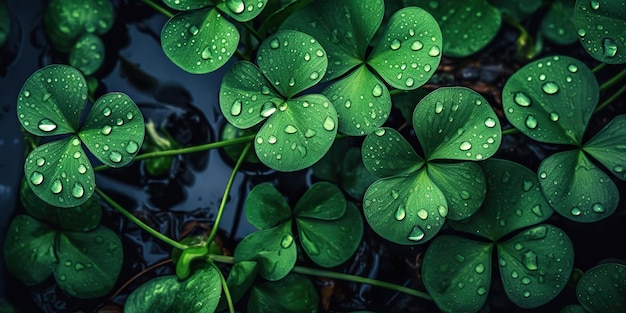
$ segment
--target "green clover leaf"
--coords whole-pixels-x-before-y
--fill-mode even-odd
[[[258,263],[255,261],[241,261],[234,264],[230,270],[227,281],[233,304],[241,299],[254,282],[258,271]],[[221,298],[218,306],[216,310],[217,312],[222,311],[227,309],[227,303],[224,298]]]
[[[281,280],[267,282],[253,287],[250,296],[248,303],[248,312],[253,313],[258,313],[267,312],[268,307],[275,312],[309,312],[313,313],[317,312],[318,306],[318,296],[315,287],[307,277],[297,274],[290,274]]]
[[[538,187],[538,179],[532,171],[516,163],[504,160],[492,159],[480,163],[487,181],[487,197],[479,210],[469,218],[459,221],[451,221],[450,225],[457,230],[478,235],[489,240],[488,242],[476,241],[457,236],[440,236],[431,243],[424,257],[422,272],[426,288],[442,311],[477,312],[486,301],[491,285],[492,260],[494,247],[497,252],[497,265],[507,295],[512,302],[523,308],[532,308],[540,306],[554,299],[566,285],[573,267],[573,248],[571,242],[565,233],[558,228],[545,224],[534,225],[548,219],[552,212]],[[518,231],[513,237],[508,235]]]
[[[318,42],[308,35],[295,31],[280,31],[269,37],[262,43],[257,56],[259,67],[247,62],[239,62],[228,71],[222,83],[220,93],[220,107],[227,120],[238,128],[249,128],[267,119],[258,132],[255,141],[255,150],[261,162],[274,169],[282,171],[296,171],[307,167],[318,161],[330,148],[337,132],[337,114],[329,99],[320,94],[296,95],[319,82],[324,75],[327,64],[326,53]]]
[[[387,84],[395,88],[406,90],[416,89],[424,84],[432,76],[440,61],[441,33],[435,20],[426,11],[416,7],[405,8],[398,11],[391,17],[382,37],[368,56],[367,49],[383,18],[384,1],[326,1],[317,1],[292,14],[282,25],[280,29],[296,29],[307,33],[318,39],[328,53],[329,65],[325,80],[329,81],[347,73],[344,77],[327,87],[323,92],[334,104],[339,118],[339,131],[349,135],[366,135],[381,126],[388,118],[391,108],[391,102]]]
[[[89,33],[80,37],[72,47],[69,57],[69,64],[74,67],[80,70],[83,74],[88,76],[96,72],[102,64],[104,60],[105,48],[101,38],[93,34]]]
[[[71,207],[83,204],[93,195],[95,182],[93,169],[81,144],[85,144],[98,160],[111,167],[120,167],[129,163],[138,152],[143,140],[145,132],[143,116],[133,101],[125,94],[116,92],[107,94],[99,98],[91,109],[82,127],[77,127],[86,104],[87,90],[85,79],[79,71],[66,65],[50,65],[35,72],[24,84],[17,102],[17,112],[19,120],[23,127],[32,134],[40,136],[69,135],[65,138],[49,142],[36,148],[27,155],[24,167],[25,175],[30,186],[37,196],[51,205],[61,207]]]
[[[582,45],[592,57],[599,61],[610,64],[620,64],[626,62],[626,56],[624,53],[626,46],[622,38],[626,35],[626,9],[623,4],[619,2],[603,0],[585,1],[577,0],[575,6],[574,19],[577,30],[578,37]]]
[[[567,0],[559,0],[552,3],[549,10],[541,21],[541,32],[550,40],[559,44],[565,45],[574,43],[577,39],[576,27],[574,23],[574,2]]]
[[[576,287],[577,298],[584,308],[590,312],[620,313],[626,304],[626,266],[615,263],[609,263],[596,266],[583,274]]]

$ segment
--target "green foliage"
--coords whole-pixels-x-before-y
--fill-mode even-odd
[[[597,312],[602,313],[622,312],[626,302],[626,266],[615,263],[609,263],[596,266],[585,273],[578,282],[576,289],[577,296],[579,301],[586,310],[593,313]]]
[[[531,15],[540,8],[544,1],[545,0],[521,0],[517,1],[501,0],[488,0],[489,4],[493,6],[498,8],[503,13],[514,18],[519,21],[524,19]]]
[[[559,44],[565,45],[574,43],[578,38],[574,21],[574,1],[570,0],[555,0],[550,6],[549,10],[541,21],[541,32],[550,40]]]
[[[258,263],[255,261],[242,261],[234,264],[230,270],[227,280],[227,283],[233,303],[239,301],[254,282],[258,269]],[[227,304],[224,298],[221,298],[218,307],[215,311],[222,311],[227,308]]]
[[[69,59],[69,64],[78,69],[85,75],[91,75],[99,69],[104,60],[105,47],[99,36],[89,33],[79,37],[70,52]]]
[[[623,39],[626,34],[626,7],[618,1],[596,0],[591,1],[581,0],[577,0],[575,7],[575,15],[574,15],[577,32],[580,42],[590,55],[597,60],[610,64],[620,64],[626,62],[626,56],[623,51],[626,51],[626,44]]]
[[[280,312],[317,312],[318,296],[313,284],[306,278],[297,274],[290,274],[281,280],[273,282],[269,282],[253,287],[248,304],[248,312],[253,313]]]

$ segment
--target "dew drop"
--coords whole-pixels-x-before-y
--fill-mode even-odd
[[[80,151],[75,151],[73,155],[73,156],[75,159],[79,159],[81,156],[82,155]]]
[[[112,111],[110,107],[106,107],[102,110],[104,111],[102,112],[105,117],[107,117],[111,115]]]
[[[476,265],[474,269],[476,273],[480,274],[484,273],[485,269],[485,265],[482,263],[480,263]]]
[[[517,251],[521,251],[523,249],[523,245],[522,244],[518,242],[519,243],[515,243],[514,245],[514,249]]]
[[[198,34],[200,30],[197,25],[193,25],[189,26],[188,30],[191,35],[194,36]]]
[[[414,84],[414,79],[410,77],[405,80],[405,85],[408,87],[412,87]]]
[[[228,8],[228,9],[237,14],[238,14],[242,13],[245,9],[245,5],[243,1],[241,0],[226,0],[226,5]]]
[[[289,134],[293,134],[297,132],[297,128],[294,126],[290,124],[289,124],[285,126],[284,131],[285,133]]]
[[[428,52],[428,55],[432,57],[436,57],[440,55],[440,49],[439,47],[435,45],[430,48]]]
[[[617,165],[613,167],[613,171],[617,173],[621,173],[625,171],[626,170],[623,166]]]
[[[422,49],[424,45],[423,44],[421,41],[417,40],[413,42],[410,47],[412,51],[418,51]]]
[[[293,77],[291,77],[288,82],[288,85],[291,87],[295,86],[295,78]]]
[[[460,254],[455,254],[454,259],[459,263],[463,263],[465,260],[465,256],[464,256]]]
[[[477,294],[483,296],[481,295],[485,295],[487,291],[486,288],[481,286],[481,288],[480,286],[477,290]]]
[[[527,298],[531,296],[531,292],[527,290],[526,291],[522,291],[524,292],[522,293],[525,298]]]
[[[315,71],[313,72],[309,75],[309,79],[314,80],[315,80],[319,78],[319,73]]]
[[[375,132],[376,135],[380,137],[382,137],[384,134],[385,136],[386,130],[382,128],[379,129],[378,128]]]
[[[273,49],[278,49],[280,47],[280,43],[278,39],[276,38],[272,40],[271,39],[270,46]]]
[[[523,254],[523,259],[522,261],[525,267],[529,270],[534,271],[538,269],[537,256],[531,249]]]
[[[277,137],[273,136],[275,135],[270,135],[268,138],[268,142],[271,144],[275,144],[277,141]]]
[[[372,95],[375,97],[379,97],[382,96],[383,90],[382,86],[380,84],[376,84],[372,91]]]
[[[54,194],[58,194],[63,190],[63,186],[61,181],[58,179],[56,179],[52,184],[50,188],[50,189]]]
[[[333,119],[330,117],[326,117],[326,118],[323,123],[323,128],[328,131],[332,131],[335,127],[335,123]]]
[[[417,215],[420,219],[425,220],[427,219],[429,214],[428,215],[428,211],[424,209],[421,209],[417,211]]]
[[[236,116],[240,115],[242,111],[242,101],[238,99],[233,104],[230,111],[231,115]]]
[[[138,143],[132,140],[129,140],[129,141],[126,145],[125,149],[127,153],[132,154],[138,151],[139,150],[139,146]]]
[[[538,122],[536,118],[532,115],[528,115],[525,121],[525,125],[530,129],[534,129],[537,128],[538,124]]]
[[[305,137],[307,138],[311,138],[315,136],[316,134],[316,132],[315,131],[311,129],[307,129],[305,132]]]
[[[87,170],[86,166],[84,164],[80,164],[77,169],[80,174],[85,174]]]
[[[591,0],[590,3],[591,8],[594,10],[598,10],[600,6],[600,5],[599,1],[593,0]]]
[[[400,49],[401,45],[401,41],[397,39],[393,39],[390,45],[390,47],[392,50],[396,50]]]
[[[435,105],[435,113],[438,114],[442,112],[444,108],[443,103],[439,101],[437,101]]]
[[[442,205],[439,205],[438,208],[438,213],[439,213],[441,217],[446,217],[448,213],[448,208]]]
[[[53,95],[49,93],[45,93],[42,98],[43,102],[45,102],[51,98],[52,96]]]
[[[618,47],[614,40],[609,38],[602,39],[603,55],[606,58],[612,58],[617,54],[618,48]]]
[[[267,102],[266,102],[262,105],[260,113],[261,116],[266,118],[270,116],[276,111],[276,107],[274,103],[269,101]]]
[[[38,128],[42,131],[46,132],[50,132],[56,129],[57,127],[57,126],[52,120],[45,118],[47,119],[42,119],[38,124]]]
[[[557,122],[559,119],[559,115],[557,113],[553,112],[551,113],[550,114],[550,120],[554,122]]]
[[[573,207],[570,211],[570,213],[574,216],[579,216],[583,213],[582,212],[578,207]]]
[[[404,205],[400,205],[397,209],[394,216],[397,221],[403,221],[406,216],[406,210]]]
[[[110,125],[106,125],[102,127],[101,133],[106,136],[110,134],[112,130],[112,127]]]
[[[36,165],[40,167],[44,165],[45,163],[45,159],[42,157],[38,158],[36,161]]]
[[[570,64],[568,67],[568,71],[572,73],[576,73],[578,71],[578,67],[574,64]]]
[[[518,92],[514,94],[514,102],[518,105],[523,107],[527,107],[530,106],[531,102],[531,100],[525,93],[521,92]]]
[[[76,182],[73,187],[71,192],[72,196],[78,199],[78,198],[82,198],[84,195],[84,189],[82,185],[78,182]]]
[[[412,241],[418,241],[422,240],[425,236],[425,234],[423,230],[419,225],[415,225],[410,232],[407,238]]]
[[[596,213],[604,213],[605,211],[604,206],[600,203],[596,203],[592,205],[592,211]]]
[[[551,95],[555,94],[559,91],[559,87],[557,83],[553,82],[547,82],[542,85],[542,89],[546,94]]]
[[[459,148],[461,149],[459,150],[465,151],[470,150],[472,147],[471,143],[467,141],[463,141],[465,142],[462,142]]]
[[[515,279],[517,279],[519,277],[519,273],[515,270],[513,270],[511,274],[511,277]]]
[[[536,215],[536,216],[541,217],[543,216],[543,212],[541,208],[541,205],[537,204],[531,208],[531,212]]]
[[[43,181],[44,180],[44,176],[41,172],[35,171],[31,174],[30,179],[31,183],[36,186],[40,185]]]
[[[485,121],[484,123],[486,127],[491,128],[495,127],[496,125],[496,120],[490,117],[488,117]]]
[[[286,234],[282,237],[281,242],[281,247],[285,249],[289,248],[292,244],[294,240],[293,241],[293,236],[290,234]]]
[[[30,91],[26,90],[23,92],[24,97],[28,98],[30,95]]]
[[[201,54],[200,54],[202,59],[207,60],[212,58],[212,54],[210,49],[207,45],[201,52]]]
[[[119,152],[115,151],[111,151],[109,154],[109,158],[112,162],[119,163],[121,162],[122,158],[122,154]]]
[[[394,200],[397,200],[399,197],[399,192],[396,190],[391,190],[391,195]]]

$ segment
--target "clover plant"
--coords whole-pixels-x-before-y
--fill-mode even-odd
[[[269,307],[272,311],[282,312],[317,312],[317,306],[318,298],[317,293],[311,281],[300,275],[296,274],[290,274],[280,281],[273,282],[269,282],[253,287],[248,304],[248,312],[254,313],[259,312],[267,312]]]
[[[626,265],[615,263],[605,263],[597,266],[584,273],[578,282],[576,289],[578,300],[586,310],[593,313],[598,312],[614,313],[621,312],[626,304]]]
[[[549,10],[541,21],[541,32],[550,40],[563,45],[575,43],[578,38],[574,21],[574,2],[569,0],[555,0],[550,6]]]
[[[590,55],[597,60],[610,64],[620,64],[626,62],[626,58],[624,54],[626,47],[624,40],[624,36],[626,36],[626,8],[623,3],[618,1],[594,0],[592,1],[576,0],[575,11],[574,17],[580,42]]]

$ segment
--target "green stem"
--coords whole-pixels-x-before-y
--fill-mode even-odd
[[[218,211],[215,221],[208,238],[206,242],[210,244],[214,239],[217,234],[225,206],[226,202],[234,181],[236,175],[248,152],[252,144],[247,144],[241,153],[232,171],[226,186]]]
[[[161,6],[157,4],[150,0],[140,0],[140,1],[149,6],[153,8],[153,9],[166,16],[169,18],[171,18],[175,15]]]
[[[120,205],[107,195],[100,189],[96,188],[95,191],[100,197],[108,203],[114,208],[127,218],[152,235],[175,248],[182,250],[187,249],[188,246],[180,243],[162,234],[158,231],[152,228],[136,217]]]
[[[209,258],[208,261],[211,265],[217,272],[220,277],[223,292],[224,292],[230,313],[235,313],[235,311],[232,299],[229,288],[227,284],[227,282],[221,271],[217,266],[212,259]]]
[[[368,278],[342,273],[338,273],[330,271],[310,268],[299,266],[295,266],[291,271],[297,273],[313,276],[323,277],[359,283],[368,284],[375,286],[397,291],[413,296],[428,300],[432,300],[432,298],[429,294],[406,287],[386,282]],[[209,258],[220,263],[234,264],[235,262],[233,257],[220,255],[209,254]]]
[[[509,128],[511,129],[502,130],[502,136],[511,135],[519,132],[519,130],[515,128]]]
[[[626,69],[625,67],[622,71],[615,76],[601,85],[600,88],[601,91],[609,88],[618,82],[625,76],[626,76]]]
[[[214,149],[238,144],[243,143],[251,142],[256,135],[250,135],[233,139],[220,141],[201,145],[188,147],[177,149],[159,151],[151,152],[138,155],[134,158],[134,161],[145,159],[158,157],[192,153]],[[110,167],[103,165],[102,166],[94,167],[94,171],[101,171]]]
[[[594,111],[594,113],[596,113],[608,106],[608,105],[626,91],[626,85],[623,85],[621,88],[614,93],[613,93],[611,97],[610,97],[599,105]]]
[[[595,73],[599,71],[605,67],[606,65],[606,63],[601,63],[599,64],[592,69],[592,72]]]

